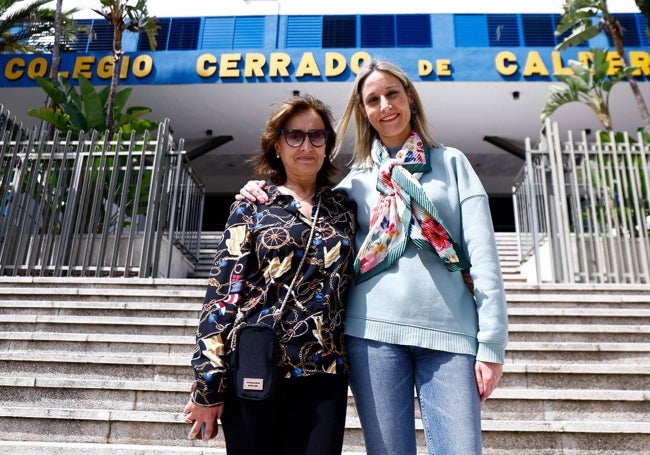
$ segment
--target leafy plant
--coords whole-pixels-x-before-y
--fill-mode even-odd
[[[149,17],[146,0],[136,0],[134,5],[129,4],[129,0],[100,0],[101,9],[94,11],[106,19],[113,27],[113,69],[107,104],[107,109],[110,113],[117,102],[120,58],[123,52],[121,43],[124,30],[136,33],[146,33],[151,49],[155,50],[157,46],[156,33],[159,28],[154,17]],[[106,117],[105,128],[111,132],[120,125],[115,125],[112,117]]]
[[[584,43],[603,32],[609,35],[621,60],[622,67],[629,67],[623,44],[623,28],[618,20],[610,13],[606,0],[564,0],[562,18],[556,29],[555,36],[561,36],[568,32],[570,32],[556,48],[561,50]],[[645,128],[650,132],[650,115],[647,106],[632,72],[626,75]]]
[[[0,53],[23,53],[47,51],[52,50],[52,37],[55,33],[56,14],[54,10],[44,7],[52,0],[34,0],[28,3],[15,0],[0,0]],[[61,36],[67,42],[73,42],[76,38],[76,34],[83,31],[84,27],[74,22],[72,16],[78,9],[72,9],[61,13],[60,23],[61,27]]]
[[[609,99],[613,86],[635,71],[637,67],[621,67],[614,76],[608,77],[610,66],[607,56],[608,50],[592,49],[593,59],[592,67],[588,67],[576,60],[569,60],[568,65],[573,70],[573,74],[559,74],[555,76],[564,85],[551,85],[549,98],[543,108],[541,115],[542,122],[562,106],[574,102],[580,102],[586,105],[596,114],[604,129],[612,132],[612,122],[609,105]]]
[[[107,108],[107,101],[111,87],[107,86],[97,91],[84,75],[79,75],[79,92],[69,82],[65,77],[59,76],[57,85],[45,78],[37,78],[36,81],[53,101],[54,107],[42,107],[38,109],[33,108],[28,111],[28,115],[50,123],[63,132],[72,131],[77,138],[80,131],[103,130],[107,123],[107,118],[111,117],[113,126],[123,129],[122,134],[128,136],[132,130],[138,133],[157,128],[158,123],[141,118],[151,112],[151,108],[140,106],[132,106],[123,111],[133,88],[126,88],[117,92],[111,116]]]

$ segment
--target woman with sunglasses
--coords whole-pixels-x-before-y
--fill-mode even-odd
[[[286,100],[270,117],[261,138],[261,152],[251,161],[256,173],[268,179],[268,202],[264,204],[242,201],[234,203],[220,244],[217,249],[197,333],[196,347],[192,361],[195,377],[191,398],[185,408],[186,422],[192,424],[188,438],[214,438],[218,431],[217,419],[221,418],[228,454],[339,455],[342,449],[347,405],[348,366],[343,344],[343,327],[346,292],[352,276],[356,206],[343,191],[333,191],[331,178],[338,171],[330,158],[336,140],[330,109],[309,95]],[[244,400],[235,393],[227,359],[238,348],[230,343],[233,325],[239,315],[248,323],[269,323],[278,310],[281,314],[276,325],[280,342],[279,381],[272,397],[259,401]]]

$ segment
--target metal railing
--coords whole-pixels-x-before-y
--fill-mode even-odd
[[[0,106],[0,275],[53,276],[96,276],[181,277],[187,276],[183,270],[198,261],[205,191],[184,156],[184,141],[180,140],[177,149],[170,135],[169,119],[162,122],[157,131],[123,140],[118,133],[113,141],[106,138],[106,132],[95,131],[80,134],[74,141],[69,133],[63,138],[57,130],[51,140],[47,139],[47,130],[24,128]]]
[[[539,142],[534,146],[527,140],[526,162],[513,187],[513,201],[522,262],[534,261],[537,281],[595,283],[650,283],[650,146],[640,133],[635,139],[626,134],[597,135],[590,141],[585,131],[576,140],[570,131],[566,141],[562,143],[558,124],[547,121]]]

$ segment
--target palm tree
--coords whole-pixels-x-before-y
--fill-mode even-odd
[[[54,81],[57,80],[60,66],[60,49],[61,45],[62,23],[62,4],[63,0],[56,0],[54,29],[54,42],[52,52],[52,60],[50,72],[50,80]]]
[[[560,36],[569,30],[571,32],[556,48],[561,50],[584,43],[604,31],[611,37],[623,67],[629,66],[625,53],[622,39],[624,31],[618,20],[609,12],[606,0],[565,0],[562,18],[556,29],[556,35]],[[631,72],[626,76],[632,91],[646,131],[650,132],[650,114],[638,85]]]
[[[151,50],[155,50],[157,45],[156,40],[156,33],[158,26],[154,17],[149,17],[147,9],[146,0],[136,0],[136,5],[130,5],[128,0],[100,0],[101,6],[101,10],[93,10],[109,21],[113,28],[113,68],[111,82],[111,86],[107,102],[106,129],[112,132],[114,124],[114,116],[109,114],[114,110],[116,96],[118,91],[119,69],[120,60],[123,53],[121,41],[124,31],[128,31],[138,33],[146,33]]]
[[[591,69],[578,61],[572,60],[568,61],[569,67],[573,70],[573,74],[559,74],[555,76],[564,85],[554,85],[550,87],[550,96],[543,109],[541,115],[542,122],[551,116],[559,107],[572,102],[580,102],[588,106],[595,113],[604,129],[609,132],[613,131],[612,121],[609,106],[609,98],[614,85],[635,71],[636,67],[623,67],[614,76],[608,77],[610,64],[607,58],[607,50],[591,49],[594,57]]]
[[[16,0],[0,0],[0,42],[0,53],[18,53],[47,52],[53,49],[52,36],[55,35],[56,13],[53,9],[43,7],[52,0],[34,0],[28,3]],[[66,42],[72,42],[76,39],[76,35],[80,30],[79,26],[75,25],[72,19],[72,15],[77,9],[61,12],[61,30],[59,34]]]

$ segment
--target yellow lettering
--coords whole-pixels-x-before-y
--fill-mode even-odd
[[[611,51],[607,53],[607,59],[610,64],[610,66],[607,73],[609,77],[616,75],[621,68],[623,67],[622,60],[618,52]]]
[[[37,57],[30,62],[28,66],[28,78],[34,79],[37,77],[43,77],[47,74],[48,70],[48,63],[46,59],[41,57]]]
[[[549,72],[544,63],[543,62],[541,57],[537,51],[531,51],[528,55],[524,69],[523,74],[526,77],[534,75],[544,76],[548,76]]]
[[[241,53],[227,53],[221,55],[221,60],[219,74],[221,78],[233,77],[235,78],[240,76],[240,71],[237,67],[239,60],[240,62],[242,57]]]
[[[344,72],[347,66],[345,58],[342,54],[335,52],[327,52],[325,55],[325,75],[328,77],[338,76]]]
[[[82,75],[91,80],[92,76],[91,68],[95,61],[95,56],[82,56],[76,58],[73,73],[73,79],[79,79],[79,74],[84,74]]]
[[[355,76],[359,71],[364,62],[371,60],[371,55],[366,52],[361,51],[353,54],[350,59],[350,67]]]
[[[647,52],[641,51],[630,51],[629,55],[630,61],[630,65],[638,67],[633,73],[634,76],[640,76],[642,75],[646,76],[650,76],[650,56]]]
[[[590,67],[592,62],[593,62],[593,55],[591,52],[585,51],[581,51],[579,52],[578,53],[578,60],[582,65],[586,67]]]
[[[119,77],[120,79],[124,79],[128,77],[130,58],[128,55],[123,55],[121,59],[119,61],[118,59],[119,69]]]
[[[11,58],[7,63],[5,67],[5,77],[9,80],[17,80],[24,75],[25,61],[21,58]]]
[[[516,73],[518,69],[517,59],[514,53],[507,51],[499,52],[495,58],[495,65],[498,73],[504,76],[510,76]]]
[[[452,62],[448,59],[439,59],[437,60],[436,61],[436,72],[438,76],[451,76],[452,72],[450,67]]]
[[[305,52],[302,57],[300,62],[296,70],[296,78],[302,77],[306,75],[310,75],[316,77],[321,75],[320,71],[314,57],[312,52]]]
[[[291,62],[290,56],[286,53],[279,52],[275,52],[270,54],[269,75],[271,77],[275,77],[279,76],[284,77],[289,77],[289,73],[288,68]]]
[[[433,66],[431,62],[428,60],[424,59],[420,59],[419,61],[418,59],[418,72],[419,76],[424,77],[425,77],[431,74],[433,70]]]
[[[151,56],[146,54],[136,56],[133,62],[133,75],[137,78],[143,78],[151,74],[153,67],[153,60]]]
[[[257,77],[264,77],[263,67],[266,63],[266,59],[264,55],[260,53],[247,53],[245,57],[245,66],[244,73],[245,77],[251,77],[254,75]]]
[[[563,66],[561,55],[559,51],[552,51],[551,55],[552,59],[554,75],[561,74],[571,74],[574,72],[569,68]]]
[[[217,59],[215,55],[209,54],[202,54],[197,58],[196,65],[196,73],[201,77],[207,78],[212,76],[216,73],[217,65]]]
[[[98,63],[97,70],[97,76],[102,79],[110,79],[112,76],[113,60],[113,56],[105,56],[100,59]]]

